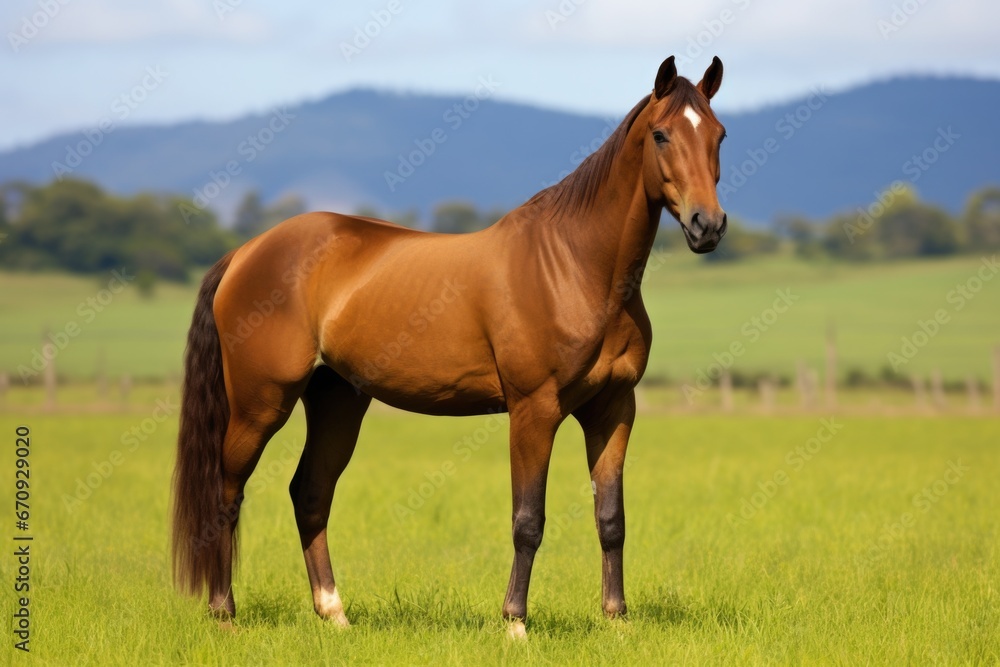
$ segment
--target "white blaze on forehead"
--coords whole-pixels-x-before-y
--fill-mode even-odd
[[[687,106],[683,113],[684,117],[688,119],[692,124],[696,130],[700,124],[702,120],[700,116],[691,106]]]

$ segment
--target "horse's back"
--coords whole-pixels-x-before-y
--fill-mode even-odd
[[[239,289],[244,310],[256,303],[283,301],[274,308],[289,324],[310,331],[315,355],[361,389],[390,404],[415,411],[445,413],[472,413],[502,407],[503,400],[492,351],[481,313],[489,286],[484,235],[449,235],[424,232],[373,219],[329,213],[311,213],[292,218],[247,243],[237,252],[224,296]]]

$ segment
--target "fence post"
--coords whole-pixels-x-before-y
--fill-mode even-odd
[[[720,383],[721,405],[724,412],[733,412],[733,399],[732,378],[730,373],[728,370],[724,370],[720,378]]]
[[[773,383],[770,378],[760,378],[758,385],[761,396],[762,409],[767,413],[773,412],[775,401],[775,388]]]
[[[932,372],[931,379],[931,387],[933,404],[936,409],[944,409],[948,406],[944,390],[944,386],[942,373],[940,369],[936,369]]]
[[[969,399],[969,406],[971,411],[977,413],[981,411],[981,401],[979,383],[979,379],[970,373],[966,381]]]
[[[803,409],[811,409],[813,406],[817,380],[816,381],[815,372],[810,370],[804,361],[800,360],[797,364],[796,384],[800,395],[800,404]]]
[[[814,407],[818,404],[817,396],[818,397],[820,383],[819,382],[819,375],[817,370],[811,368],[807,370],[806,377],[808,384],[809,400],[811,405]]]
[[[96,375],[97,390],[99,401],[103,403],[107,401],[108,395],[108,382],[106,366],[106,352],[104,346],[101,346],[98,351]]]
[[[836,384],[837,380],[837,353],[835,325],[831,322],[828,328],[826,343],[826,402],[828,410],[837,408]]]
[[[54,345],[49,338],[49,332],[47,328],[43,333],[42,340],[42,344],[40,349],[43,357],[46,361],[43,372],[43,383],[45,391],[45,410],[54,410],[56,406],[57,380],[55,361],[57,352]],[[46,353],[47,347],[52,349],[51,359]]]
[[[915,397],[917,408],[922,411],[926,409],[927,405],[926,394],[923,378],[917,374],[911,376],[911,380],[915,394]]]
[[[120,382],[121,398],[123,406],[127,407],[129,400],[129,395],[132,388],[132,380],[130,375],[126,373],[121,378]]]
[[[993,351],[994,352],[993,367],[993,399],[995,412],[1000,413],[1000,346],[996,346]]]

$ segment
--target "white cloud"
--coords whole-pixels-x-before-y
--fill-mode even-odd
[[[993,0],[722,0],[665,3],[652,0],[506,0],[502,5],[453,0],[398,0],[404,8],[358,58],[346,63],[339,46],[387,6],[389,0],[359,0],[351,3],[321,4],[290,0],[274,3],[234,0],[73,0],[13,58],[0,58],[0,71],[12,102],[1,106],[6,120],[0,146],[48,134],[56,128],[88,126],[147,64],[161,64],[171,72],[170,84],[136,115],[136,121],[236,116],[245,111],[361,85],[416,91],[464,93],[480,75],[493,74],[505,81],[498,97],[565,109],[606,114],[622,114],[651,87],[658,63],[670,53],[682,58],[680,73],[695,80],[717,53],[726,63],[726,81],[716,103],[725,110],[741,109],[793,98],[820,84],[837,89],[893,75],[920,73],[976,74],[1000,79],[1000,53],[992,33],[1000,22],[1000,3]],[[39,8],[38,0],[10,0],[0,4],[0,25],[13,32]],[[886,39],[878,31],[878,19],[892,19],[893,6],[923,2],[920,9]],[[37,81],[45,80],[74,104],[52,103]],[[234,8],[220,18],[215,7],[221,2]]]
[[[77,2],[66,5],[52,23],[39,34],[39,41],[70,45],[141,44],[150,40],[169,40],[192,39],[252,43],[256,43],[269,38],[268,24],[242,3],[227,12],[217,12],[213,1],[185,0],[168,0],[158,3],[137,3],[124,0],[92,0],[88,2]],[[233,5],[235,0],[219,0],[228,6]]]

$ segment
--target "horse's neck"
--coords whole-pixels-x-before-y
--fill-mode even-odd
[[[641,144],[637,147],[629,145],[616,158],[610,176],[593,199],[594,204],[559,227],[559,231],[576,250],[579,256],[586,258],[588,272],[598,284],[610,287],[609,300],[620,302],[632,296],[637,291],[652,245],[659,219],[661,205],[651,205],[646,196],[642,178]]]

